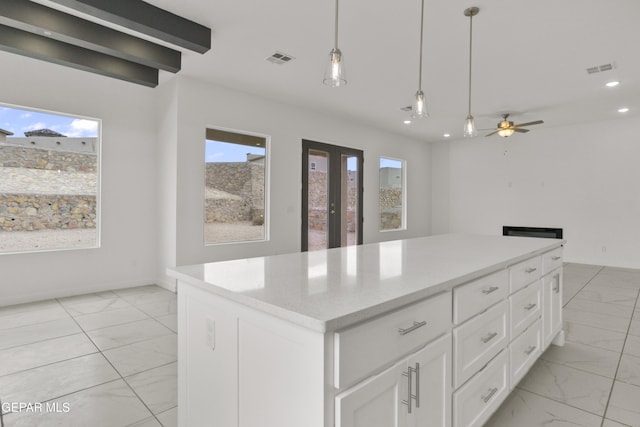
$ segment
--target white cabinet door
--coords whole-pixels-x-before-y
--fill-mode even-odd
[[[561,268],[552,272],[544,277],[543,290],[544,303],[543,312],[543,340],[545,349],[548,346],[562,327],[562,291],[563,271]]]
[[[362,382],[336,397],[336,422],[335,427],[405,427],[407,410],[405,405],[400,402],[408,398],[407,380],[402,374],[406,369],[406,362],[402,362],[373,377]]]
[[[413,393],[416,397],[412,403],[412,413],[407,415],[407,427],[449,427],[451,423],[451,348],[452,344],[451,335],[448,334],[425,347],[407,360],[408,367],[416,368],[413,379],[414,387]],[[406,406],[402,409],[407,410]]]

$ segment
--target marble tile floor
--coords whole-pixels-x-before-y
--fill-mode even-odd
[[[3,410],[0,417],[3,427],[26,426],[140,426],[167,427],[176,425],[176,295],[156,286],[145,286],[0,308],[0,401]],[[551,346],[484,427],[573,426],[598,426],[603,427],[640,426],[640,306],[637,302],[640,291],[640,271],[579,264],[565,264],[563,296],[567,342],[564,347]],[[44,412],[11,411],[11,402],[40,402]]]
[[[177,344],[176,294],[156,286],[139,287],[70,297],[0,308],[0,422],[3,427],[33,426],[92,426],[117,427],[121,426],[170,427],[177,425]],[[15,404],[32,404],[21,411]]]
[[[563,310],[566,341],[565,347],[550,346],[484,427],[582,426],[605,427],[640,426],[640,304],[638,298],[640,291],[640,270],[623,269],[568,263],[564,269]]]

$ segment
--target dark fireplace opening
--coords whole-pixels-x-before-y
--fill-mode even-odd
[[[503,236],[510,236],[533,237],[563,239],[563,229],[561,228],[530,227],[514,226],[503,226]]]

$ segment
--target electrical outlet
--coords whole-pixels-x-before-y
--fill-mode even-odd
[[[215,321],[211,319],[207,318],[205,322],[206,338],[205,337],[206,346],[212,349],[213,350],[215,350]]]

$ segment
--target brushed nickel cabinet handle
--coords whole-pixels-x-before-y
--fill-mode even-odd
[[[487,343],[497,336],[498,334],[497,332],[494,332],[490,333],[486,336],[481,338],[481,341],[486,344]]]
[[[528,268],[524,271],[529,274],[534,272],[537,271],[537,268]]]
[[[561,257],[559,256],[555,256],[551,258],[553,259],[551,260],[556,261],[561,259]]]
[[[524,307],[525,308],[525,310],[529,311],[536,307],[538,305],[535,303],[531,303]]]
[[[416,363],[415,373],[416,375],[416,387],[415,385],[416,391],[415,397],[416,403],[416,407],[419,408],[420,406],[420,364]]]
[[[492,293],[499,289],[499,287],[493,286],[487,289],[483,289],[482,292],[483,294],[487,295]]]
[[[489,390],[487,394],[481,397],[482,400],[486,403],[489,401],[498,390],[498,388],[493,388]]]
[[[425,326],[427,323],[427,321],[423,321],[419,322],[414,321],[412,326],[408,328],[399,328],[398,331],[400,335],[405,335],[412,332],[421,327]]]
[[[537,347],[538,346],[531,346],[527,348],[524,352],[526,355],[530,355]]]
[[[408,388],[407,399],[400,402],[408,407],[408,413],[411,414],[412,412],[412,400],[416,400],[416,407],[419,407],[419,396],[418,398],[419,390],[419,374],[418,372],[420,364],[416,363],[416,368],[409,366],[407,371],[402,373],[403,376],[407,377]],[[416,395],[413,394],[413,373],[416,373],[416,379],[418,382],[416,385]]]
[[[555,275],[554,276],[555,285],[553,289],[553,290],[555,293],[559,293],[560,289],[560,275],[559,273]]]

